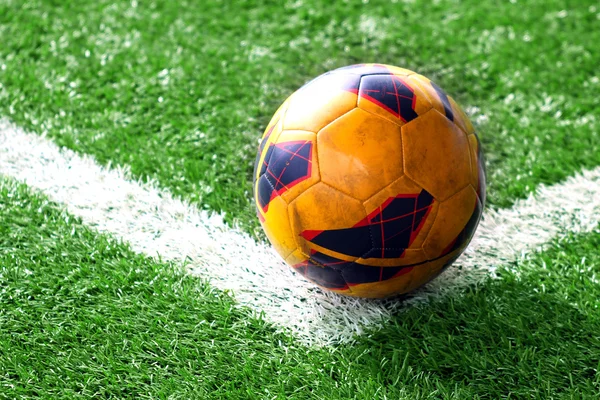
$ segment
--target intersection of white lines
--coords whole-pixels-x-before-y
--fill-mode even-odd
[[[132,180],[127,170],[103,168],[88,156],[80,156],[69,150],[61,149],[49,139],[28,133],[6,121],[0,120],[0,174],[13,178],[41,191],[52,200],[65,206],[68,211],[99,231],[127,241],[134,250],[150,256],[185,263],[190,272],[208,279],[215,287],[232,292],[239,304],[255,310],[277,326],[296,335],[303,343],[320,346],[350,341],[367,328],[382,326],[390,316],[403,308],[436,296],[442,296],[494,276],[495,267],[538,249],[555,237],[570,232],[585,232],[596,228],[600,220],[600,167],[576,175],[557,185],[539,187],[535,195],[519,201],[510,209],[487,211],[470,246],[457,262],[439,277],[407,300],[365,300],[349,298],[324,292],[293,273],[268,246],[256,242],[246,234],[226,226],[219,215],[203,212],[154,185]]]

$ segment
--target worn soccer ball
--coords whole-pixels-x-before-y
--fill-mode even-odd
[[[410,292],[438,275],[462,253],[470,241],[479,222],[485,200],[485,171],[480,143],[468,118],[452,98],[427,78],[409,70],[378,64],[364,64],[341,68],[317,77],[289,97],[277,111],[268,125],[260,143],[254,171],[254,194],[258,215],[265,232],[275,249],[294,270],[325,289],[352,296],[378,298]]]

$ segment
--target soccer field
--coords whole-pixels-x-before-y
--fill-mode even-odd
[[[600,4],[593,1],[351,1],[330,3],[315,1],[28,1],[0,0],[0,317],[0,398],[238,398],[397,399],[598,398],[600,391],[600,284],[600,141],[599,126]],[[463,105],[473,122],[487,158],[488,202],[478,235],[463,257],[431,284],[406,300],[351,300],[325,293],[293,275],[271,252],[260,229],[252,199],[252,168],[261,132],[281,102],[305,82],[331,69],[364,61],[398,65],[429,76]]]

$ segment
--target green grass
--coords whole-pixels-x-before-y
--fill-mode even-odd
[[[542,183],[555,183],[578,170],[600,165],[597,111],[600,6],[591,1],[455,1],[396,3],[385,1],[349,2],[201,1],[0,1],[0,113],[33,132],[49,134],[56,142],[95,157],[102,163],[128,165],[136,177],[154,178],[164,187],[206,209],[225,212],[229,222],[238,221],[247,231],[256,233],[257,225],[249,198],[252,163],[259,133],[281,101],[307,80],[327,70],[350,63],[374,61],[404,66],[428,75],[471,110],[487,153],[490,204],[504,208]],[[184,273],[181,266],[144,258],[110,237],[94,232],[41,196],[0,177],[0,398],[235,398],[402,399],[595,398],[600,390],[600,320],[599,313],[600,231],[555,242],[550,250],[499,270],[500,279],[467,290],[463,295],[435,301],[396,315],[385,328],[360,337],[355,344],[325,349],[306,348],[236,305],[231,297]]]
[[[251,233],[258,227],[250,201],[250,176],[258,136],[279,103],[302,83],[327,70],[350,63],[374,61],[409,67],[433,78],[464,105],[480,109],[474,116],[488,156],[490,204],[504,208],[542,183],[554,183],[582,168],[600,164],[596,94],[600,86],[597,73],[599,32],[597,2],[591,1],[540,0],[523,2],[463,1],[396,3],[384,0],[327,4],[322,2],[236,1],[46,1],[0,1],[0,85],[0,112],[31,131],[49,133],[58,143],[95,156],[100,162],[129,165],[136,176],[156,178],[161,185],[205,208],[225,212],[229,222],[236,220]]]
[[[264,321],[252,318],[246,310],[237,308],[232,298],[183,273],[180,267],[150,260],[132,252],[126,245],[94,232],[44,198],[9,180],[0,180],[0,398],[110,398],[316,398],[321,399],[446,398],[475,399],[522,398],[594,398],[600,389],[600,318],[597,313],[600,295],[597,275],[600,271],[600,231],[559,243],[549,251],[500,271],[502,279],[468,290],[462,296],[440,300],[400,313],[382,330],[360,337],[356,344],[329,349],[311,349],[300,346],[289,336],[278,334]]]
[[[125,246],[105,236],[97,235],[41,197],[28,194],[26,187],[2,180],[0,194],[0,329],[0,397],[13,398],[50,397],[55,398],[92,397],[165,397],[169,395],[180,397],[232,394],[255,390],[259,392],[268,385],[270,375],[298,367],[292,361],[282,365],[280,359],[286,357],[285,348],[295,348],[291,338],[273,334],[264,322],[249,318],[246,312],[237,310],[233,300],[185,274],[176,266],[159,263],[135,254]],[[254,375],[255,367],[264,364],[263,373]]]

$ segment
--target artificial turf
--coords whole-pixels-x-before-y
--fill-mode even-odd
[[[482,139],[488,162],[490,205],[504,208],[542,183],[554,183],[580,169],[600,165],[598,126],[598,51],[600,11],[594,1],[510,1],[367,2],[183,1],[0,1],[0,114],[36,133],[47,133],[58,143],[96,157],[101,163],[128,165],[135,176],[155,179],[164,187],[206,209],[220,211],[252,233],[257,226],[249,198],[252,163],[260,131],[280,102],[304,82],[327,70],[347,64],[370,61],[401,65],[432,77],[470,111]],[[355,344],[322,349],[306,348],[236,305],[230,297],[183,273],[181,267],[138,256],[124,244],[94,232],[44,198],[7,179],[0,182],[0,398],[74,398],[78,397],[151,398],[463,398],[598,398],[600,356],[597,275],[600,269],[600,232],[568,238],[530,259],[502,267],[499,279],[469,289],[461,296],[437,300],[397,315],[384,329],[359,337]]]
[[[501,279],[487,282],[456,297],[448,297],[400,312],[381,330],[365,333],[355,343],[320,349],[300,346],[292,336],[277,332],[266,322],[237,307],[233,299],[183,272],[180,266],[167,264],[135,254],[124,244],[93,231],[43,197],[8,179],[0,180],[0,398],[257,398],[379,399],[392,398],[421,399],[435,398],[480,399],[517,398],[592,398],[600,389],[600,321],[598,310],[600,291],[596,276],[600,271],[600,232],[569,238],[543,253],[500,270]]]
[[[128,165],[136,176],[154,178],[163,186],[207,209],[223,212],[229,222],[236,220],[251,234],[258,226],[250,200],[252,163],[261,131],[281,101],[307,80],[330,69],[358,62],[379,62],[402,66],[432,77],[470,111],[483,142],[489,166],[489,203],[504,208],[542,183],[554,183],[583,168],[600,164],[597,110],[598,72],[599,11],[595,1],[534,0],[525,2],[463,1],[414,2],[365,1],[336,2],[304,1],[113,1],[0,1],[0,113],[32,131],[50,134],[59,144],[93,155],[102,163]]]

